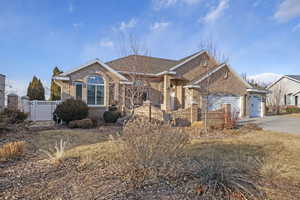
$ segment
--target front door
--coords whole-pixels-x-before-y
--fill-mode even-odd
[[[254,95],[250,97],[250,117],[260,117],[261,115],[261,97],[257,96],[254,96]]]

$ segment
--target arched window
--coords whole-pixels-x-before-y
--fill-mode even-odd
[[[89,76],[87,80],[87,104],[90,105],[104,105],[104,96],[105,94],[104,89],[104,81],[102,77],[100,76],[94,75],[96,76]]]

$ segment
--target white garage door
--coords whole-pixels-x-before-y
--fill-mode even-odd
[[[250,95],[250,117],[261,117],[261,110],[262,112],[261,106],[262,98],[259,96],[252,95],[251,97]]]
[[[229,95],[210,95],[209,97],[208,110],[210,111],[212,111],[216,110],[221,109],[223,104],[230,104],[231,106],[231,111],[236,114],[239,113],[240,113],[240,98],[239,96]]]

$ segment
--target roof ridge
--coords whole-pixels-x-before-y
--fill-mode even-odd
[[[153,59],[166,60],[164,61],[178,62],[178,60],[174,60],[165,58],[157,57],[142,55],[135,54],[131,54],[131,55],[126,56],[114,59],[110,61],[109,61],[105,63],[109,63],[120,60],[134,56],[149,58]]]

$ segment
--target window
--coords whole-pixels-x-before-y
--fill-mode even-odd
[[[100,76],[89,76],[87,80],[87,104],[90,105],[104,105],[104,81],[102,77]]]
[[[298,106],[298,96],[295,96],[295,106]]]
[[[75,90],[76,95],[75,93],[76,97],[75,95],[76,100],[82,100],[82,87],[83,87],[82,83],[78,82],[76,82],[75,84],[76,92]]]

